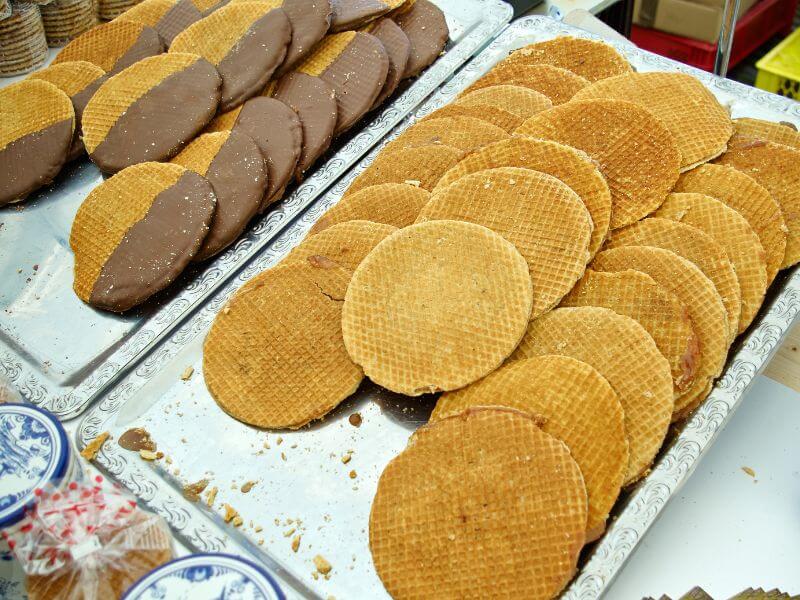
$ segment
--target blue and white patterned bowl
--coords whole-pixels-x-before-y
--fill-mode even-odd
[[[55,416],[44,410],[29,404],[0,404],[0,529],[8,527],[19,521],[35,498],[35,491],[49,483],[58,487],[71,472],[74,460],[65,431]]]
[[[276,582],[264,569],[249,561],[228,554],[196,554],[172,561],[155,569],[143,577],[126,591],[121,600],[285,600],[285,596]]]

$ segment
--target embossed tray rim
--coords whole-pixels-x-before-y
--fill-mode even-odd
[[[127,371],[171,333],[229,279],[255,256],[312,203],[411,111],[433,92],[457,69],[503,29],[511,19],[513,11],[510,5],[500,0],[469,0],[475,11],[480,11],[482,19],[474,25],[406,90],[363,125],[357,133],[323,164],[318,165],[311,176],[295,188],[290,195],[273,208],[231,247],[207,265],[178,293],[144,321],[121,345],[91,369],[91,374],[73,387],[60,387],[42,375],[42,371],[4,344],[0,343],[0,371],[20,392],[26,400],[51,411],[65,421],[82,414],[91,403],[123,377]],[[466,12],[463,0],[434,0],[448,13]]]
[[[680,428],[679,432],[660,454],[650,474],[632,489],[622,507],[618,506],[606,533],[596,544],[562,597],[574,600],[600,597],[607,591],[614,578],[668,502],[688,478],[741,402],[756,376],[765,366],[790,328],[800,308],[800,266],[783,273],[774,284],[758,318],[731,353],[725,371],[706,400]],[[305,234],[322,213],[336,202],[352,180],[372,161],[385,143],[416,119],[443,105],[504,55],[507,50],[529,42],[565,34],[592,39],[602,39],[545,17],[527,17],[514,22],[495,40],[377,146],[327,194],[319,200],[214,297],[86,415],[76,434],[79,446],[87,444],[157,370],[191,340],[204,333],[218,310],[236,290],[255,274],[277,263]],[[103,450],[98,458],[101,466],[168,520],[177,534],[195,548],[253,553],[252,545],[234,532],[232,536],[165,486],[158,487],[159,477],[151,470],[142,469],[112,446]],[[775,118],[777,112],[784,119],[800,125],[800,106],[784,98],[717,77],[621,43],[610,42],[636,65],[663,70],[677,70],[695,75],[721,97],[732,102],[735,116],[737,99],[754,106],[748,114]]]

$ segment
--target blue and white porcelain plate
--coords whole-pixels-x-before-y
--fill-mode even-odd
[[[56,418],[48,412],[30,404],[0,404],[0,529],[12,525],[20,519],[34,497],[34,491],[48,483],[58,484],[63,478],[71,462],[70,448],[64,429]]]
[[[128,589],[121,600],[285,600],[285,596],[275,581],[265,570],[253,563],[231,555],[223,554],[196,554],[172,561],[153,570]]]

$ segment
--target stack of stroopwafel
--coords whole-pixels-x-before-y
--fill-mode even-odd
[[[47,58],[47,41],[40,11],[40,7],[35,3],[21,2],[12,4],[12,11],[10,15],[0,21],[0,76],[12,76],[29,72],[43,65]]]
[[[56,0],[40,7],[47,44],[52,47],[62,46],[89,29],[96,24],[96,18],[91,0]]]

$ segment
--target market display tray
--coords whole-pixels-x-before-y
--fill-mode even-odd
[[[68,241],[74,215],[89,191],[102,181],[102,174],[87,158],[66,166],[54,183],[20,204],[0,208],[0,366],[0,370],[30,402],[50,410],[65,420],[80,414],[100,394],[122,376],[128,368],[163,339],[238,270],[275,239],[279,232],[319,197],[378,141],[492,38],[511,20],[512,8],[501,0],[432,0],[444,11],[451,34],[444,54],[416,80],[383,109],[367,117],[362,126],[335,143],[333,150],[302,183],[252,225],[232,247],[211,261],[188,269],[169,289],[138,308],[121,315],[99,311],[81,302],[73,292],[73,257]]]
[[[224,551],[249,555],[275,573],[288,593],[311,598],[387,598],[373,566],[368,545],[368,516],[378,479],[388,461],[403,449],[411,433],[427,419],[433,399],[399,397],[366,382],[357,393],[322,421],[298,431],[266,432],[239,423],[219,409],[205,388],[202,371],[202,342],[216,314],[239,287],[256,274],[277,264],[306,234],[315,221],[340,198],[347,185],[377,156],[378,146],[290,226],[269,242],[251,263],[212,295],[209,301],[157,347],[87,413],[76,432],[81,447],[106,430],[115,438],[104,445],[95,462],[169,522],[176,534],[197,551]],[[606,534],[583,552],[578,573],[562,597],[573,599],[597,598],[604,593],[663,508],[694,470],[790,327],[800,307],[800,273],[796,267],[777,277],[754,324],[733,345],[725,371],[708,397],[686,422],[675,425],[650,474],[622,496],[615,508]],[[416,119],[453,100],[457,94],[515,48],[565,34],[591,38],[595,36],[544,17],[530,17],[514,22],[388,136],[383,144]],[[800,105],[790,100],[714,76],[622,43],[612,44],[640,71],[683,71],[701,80],[737,117],[748,116],[800,124]],[[165,456],[161,461],[148,462],[113,441],[134,426],[147,429]],[[183,485],[206,478],[217,491],[212,509],[204,498],[195,503],[183,497]],[[314,576],[313,556],[320,554],[334,566],[329,579]],[[240,527],[224,523],[223,503],[231,506],[243,519]],[[360,415],[360,427],[350,423],[355,412]],[[298,535],[302,537],[295,552],[290,542]],[[256,482],[245,494],[241,484]]]

